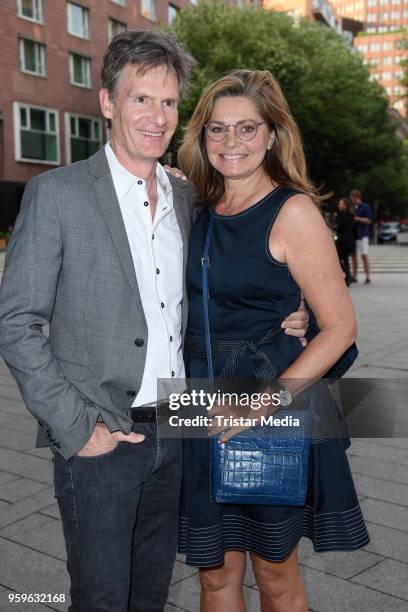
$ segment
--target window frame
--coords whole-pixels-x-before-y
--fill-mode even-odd
[[[71,35],[84,40],[90,40],[90,11],[88,7],[85,7],[79,3],[68,0],[67,3],[67,32]],[[72,22],[70,8],[73,6],[79,7],[82,11],[82,28],[85,33],[80,35],[72,30]]]
[[[169,27],[170,26],[171,26],[173,22],[180,10],[181,9],[170,2],[169,1],[167,11],[167,15],[168,19],[167,19]],[[172,20],[170,20],[170,12],[172,8],[175,12]]]
[[[90,120],[99,124],[99,139],[98,141],[101,146],[103,142],[103,130],[102,119],[99,117],[83,115],[84,114],[72,113],[68,111],[64,113],[65,139],[65,147],[66,163],[69,164],[73,163],[71,153],[71,137],[77,138],[81,138],[84,140],[88,140],[97,141],[94,139],[86,139],[79,136],[72,136],[71,131],[71,118],[80,119],[86,119]]]
[[[60,142],[59,119],[59,114],[58,109],[35,105],[28,103],[14,101],[13,104],[14,143],[15,161],[19,162],[46,165],[57,166],[61,165]],[[28,117],[30,109],[34,109],[44,111],[47,113],[47,129],[50,123],[49,115],[53,114],[55,119],[55,132],[48,129],[44,132],[40,130],[33,130],[30,128],[26,128],[26,131],[43,133],[57,136],[56,137],[56,142],[57,160],[41,160],[22,157],[21,136],[21,130],[24,129],[21,125],[21,109],[25,107]]]
[[[157,4],[156,0],[148,0],[149,2],[153,2],[154,8],[154,16],[147,16],[143,11],[143,4],[144,0],[140,0],[140,13],[143,18],[147,19],[152,22],[156,22],[158,21],[157,8]]]
[[[39,13],[39,18],[33,17],[29,17],[23,14],[22,0],[17,0],[17,16],[22,19],[24,19],[33,23],[43,24],[45,23],[44,18],[44,11],[43,0],[31,0],[35,5],[34,9],[34,13]]]
[[[109,0],[113,3],[119,6],[126,7],[126,0]]]
[[[112,27],[113,23],[120,24],[123,26],[125,26],[123,30],[121,31],[125,31],[129,28],[128,27],[126,23],[112,17],[108,17],[108,41],[110,41],[114,36],[112,33]]]
[[[90,57],[79,53],[74,51],[69,52],[69,66],[70,84],[74,86],[81,87],[87,89],[92,89],[92,65]],[[89,82],[85,84],[74,81],[74,55],[82,59],[87,61],[87,66],[88,66],[87,70],[88,74],[87,74]]]
[[[33,76],[45,78],[47,77],[46,49],[46,45],[42,42],[26,37],[21,36],[18,40],[19,46],[19,63],[20,71],[26,74]],[[24,44],[26,41],[32,43],[38,47],[39,51],[39,57],[35,57],[35,63],[39,62],[39,65],[42,70],[40,71],[34,71],[30,70],[25,67],[25,53]],[[35,53],[37,55],[36,50]]]

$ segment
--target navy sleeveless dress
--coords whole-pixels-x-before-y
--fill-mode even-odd
[[[229,550],[248,551],[273,562],[285,560],[302,536],[311,538],[316,552],[337,550],[348,551],[364,547],[369,539],[358,501],[345,450],[344,440],[338,438],[322,439],[312,444],[311,451],[308,495],[306,505],[301,507],[287,506],[219,504],[210,500],[210,443],[206,438],[185,438],[179,542],[179,552],[186,554],[186,564],[199,567],[209,567],[222,564],[225,552]],[[268,246],[269,235],[279,210],[295,191],[280,186],[246,211],[228,217],[204,209],[192,229],[187,270],[187,286],[189,301],[189,319],[184,353],[187,376],[191,378],[208,378],[206,352],[189,349],[189,337],[204,337],[201,262],[210,214],[215,215],[209,255],[210,262],[209,281],[209,314],[212,339],[245,340],[260,339],[300,305],[300,290],[285,264],[277,261],[271,256]],[[279,342],[263,345],[261,350],[283,371],[296,359],[303,349],[298,338],[283,334]],[[253,369],[249,355],[244,355],[239,364],[239,377],[253,377]],[[219,376],[228,354],[215,351],[213,357],[214,377]]]

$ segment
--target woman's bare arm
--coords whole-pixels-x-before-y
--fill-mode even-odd
[[[303,352],[289,368],[282,374],[282,378],[318,379],[330,368],[353,342],[356,336],[356,321],[353,306],[345,283],[332,237],[319,211],[308,196],[299,194],[292,197],[284,206],[278,216],[271,233],[269,247],[273,256],[287,265],[293,277],[301,289],[307,302],[315,314],[321,332],[309,344]]]

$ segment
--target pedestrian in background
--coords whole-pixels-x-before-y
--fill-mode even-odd
[[[347,286],[349,286],[351,282],[350,266],[349,259],[350,255],[355,254],[355,235],[354,237],[355,225],[354,214],[352,213],[350,200],[347,198],[341,198],[338,203],[337,226],[337,237],[336,246],[341,266],[345,275],[345,281]]]
[[[355,208],[354,212],[355,214],[356,232],[357,236],[356,243],[356,252],[353,258],[353,277],[352,281],[357,282],[357,276],[358,256],[361,256],[366,277],[365,284],[371,283],[370,274],[369,249],[369,238],[370,226],[372,223],[372,212],[370,206],[366,203],[362,201],[362,196],[360,191],[356,189],[349,192],[350,199]]]

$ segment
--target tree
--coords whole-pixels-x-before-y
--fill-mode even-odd
[[[324,25],[303,20],[298,23],[283,13],[247,8],[232,8],[219,3],[202,1],[198,6],[180,11],[173,25],[178,38],[192,53],[199,63],[192,80],[191,95],[181,108],[181,130],[187,121],[204,87],[223,74],[235,68],[269,69],[279,81],[303,135],[310,177],[326,191],[333,191],[338,198],[352,188],[361,188],[366,198],[397,207],[408,200],[408,166],[402,142],[396,137],[387,113],[388,102],[384,90],[371,77],[360,56],[351,52],[336,33]]]

